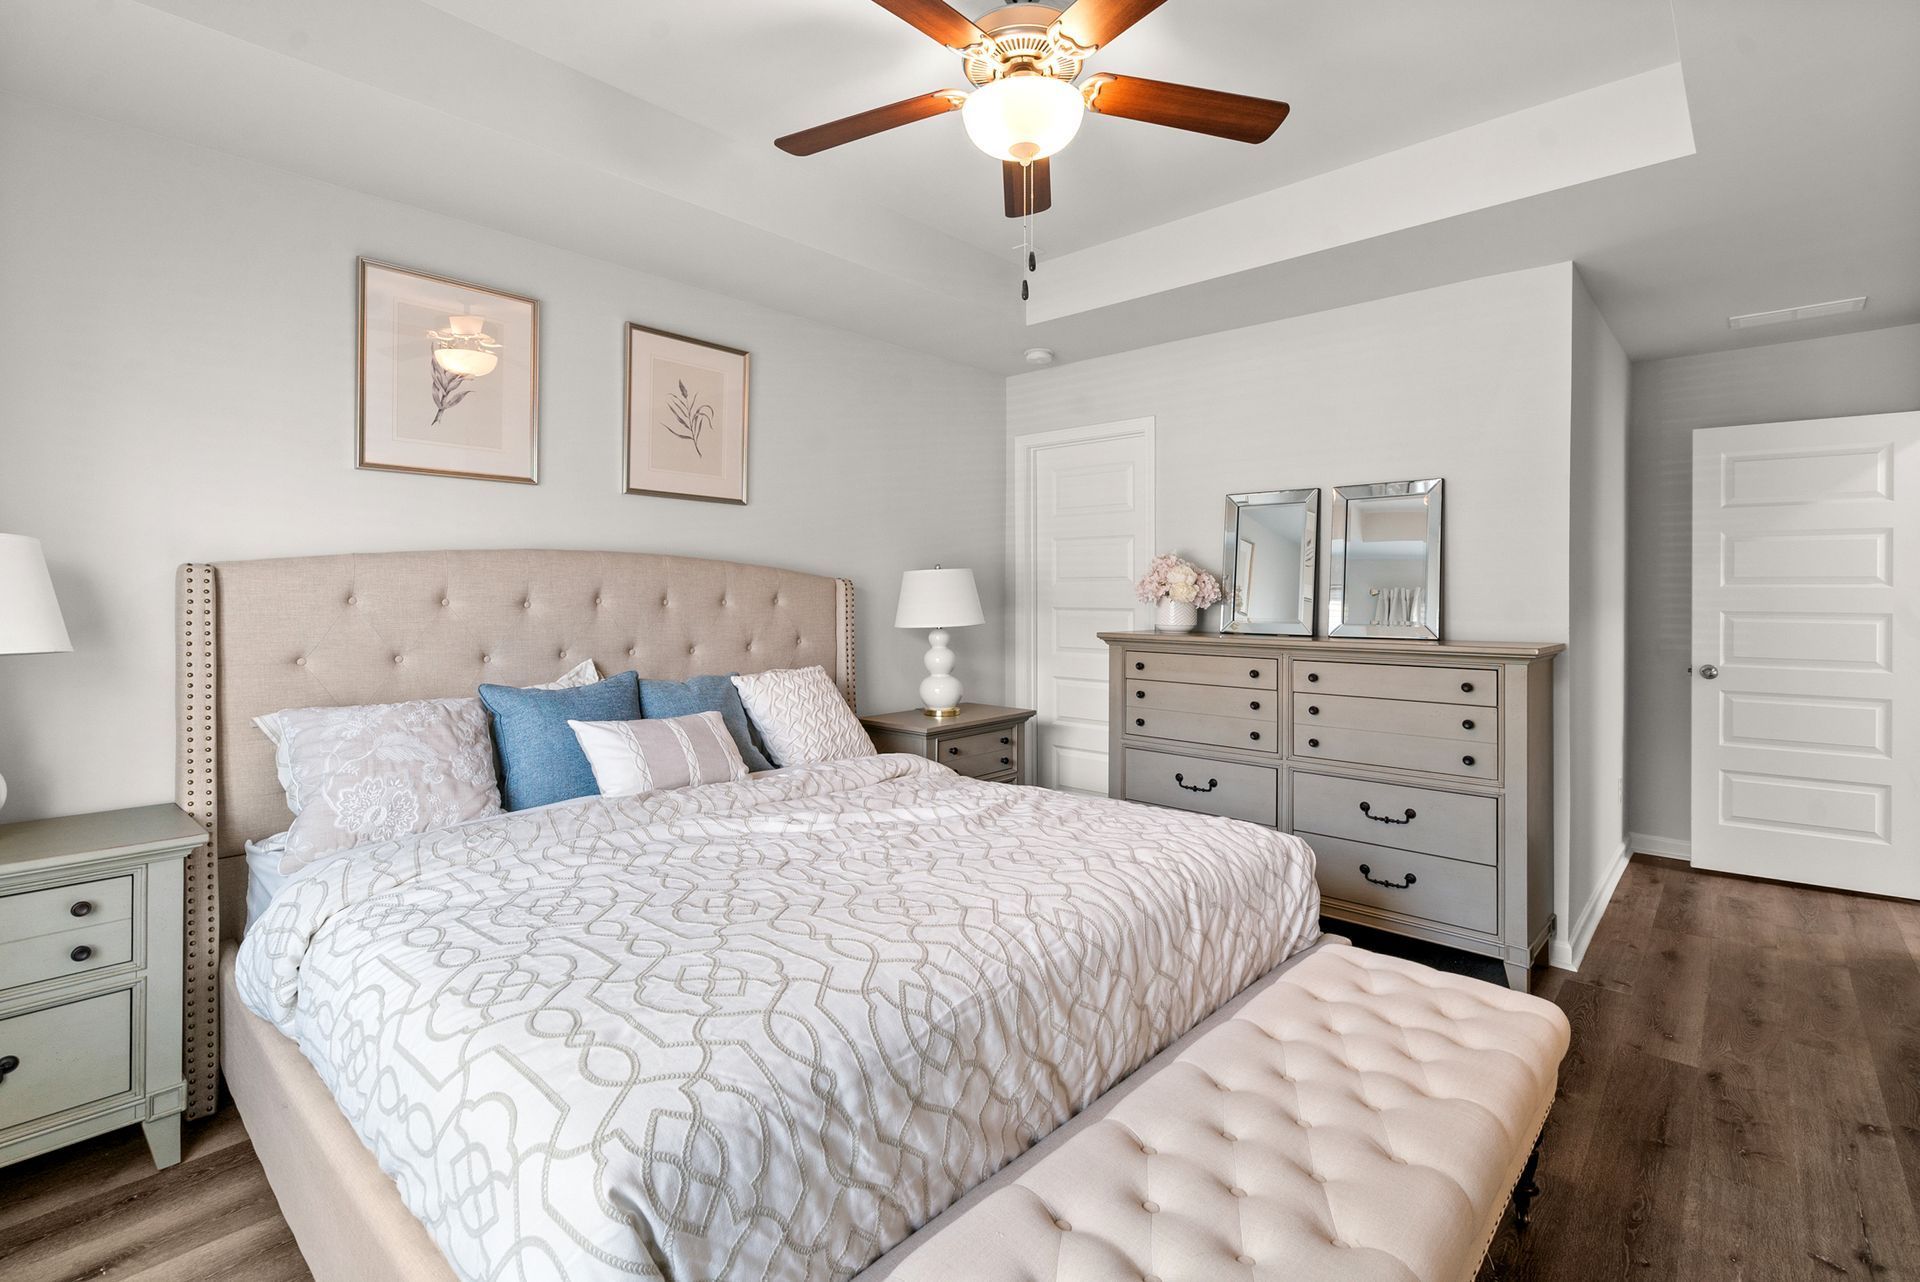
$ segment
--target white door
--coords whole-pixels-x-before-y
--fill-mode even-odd
[[[1704,868],[1911,898],[1920,897],[1920,580],[1920,412],[1700,430],[1694,434],[1693,507],[1692,859]]]
[[[1132,585],[1152,555],[1152,419],[1145,419],[1017,438],[1013,441],[1014,683],[1016,701],[1035,708],[1035,781],[1043,786],[1105,795],[1108,777],[1107,649],[1097,634],[1147,626],[1150,608],[1134,600]]]

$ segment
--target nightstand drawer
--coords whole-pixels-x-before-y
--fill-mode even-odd
[[[964,775],[980,777],[1018,769],[1021,731],[1016,726],[998,729],[953,736],[942,736],[936,741],[934,759]]]
[[[0,990],[7,990],[49,979],[62,978],[126,963],[132,959],[132,922],[125,920],[78,925],[61,932],[0,944]]]
[[[132,916],[133,878],[121,876],[0,897],[0,945],[72,930],[82,925],[126,921]]]
[[[0,1084],[0,1130],[131,1090],[132,995],[125,989],[0,1020],[0,1058],[17,1060]]]

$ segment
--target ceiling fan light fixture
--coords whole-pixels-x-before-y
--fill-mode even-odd
[[[1085,115],[1085,103],[1079,91],[1067,81],[1035,72],[1017,72],[982,86],[969,96],[962,110],[963,123],[972,142],[989,156],[1026,165],[1059,152],[1073,140]]]

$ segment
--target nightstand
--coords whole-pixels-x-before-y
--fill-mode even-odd
[[[1036,715],[1033,710],[962,703],[956,716],[934,719],[918,709],[866,716],[860,719],[879,751],[915,754],[940,762],[965,775],[987,780],[1022,784],[1027,782],[1023,744],[1026,723]]]
[[[186,857],[208,840],[204,829],[174,805],[164,805],[0,825],[0,1167],[138,1121],[159,1168],[180,1161],[180,1120],[186,1106],[183,1051],[184,880]]]

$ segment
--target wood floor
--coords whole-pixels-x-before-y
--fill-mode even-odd
[[[1666,861],[1635,858],[1578,974],[1541,971],[1537,990],[1569,1013],[1574,1040],[1548,1130],[1532,1227],[1501,1229],[1480,1281],[1645,1279],[1649,1282],[1819,1282],[1826,1279],[1920,1279],[1920,905],[1710,876]],[[80,1279],[231,1279],[235,1282],[291,1282],[308,1277],[237,1116],[230,1110],[189,1128],[185,1162],[154,1173],[138,1128],[0,1171],[0,1277],[10,1282]]]

